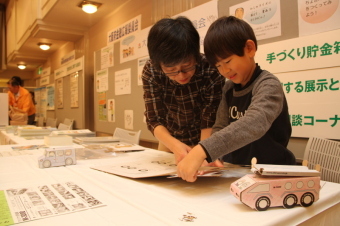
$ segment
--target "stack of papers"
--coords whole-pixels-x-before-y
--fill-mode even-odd
[[[74,137],[80,137],[78,136],[87,137],[94,137],[96,136],[95,132],[93,132],[87,129],[82,129],[84,130],[60,130],[54,131],[50,134],[53,135],[68,135]]]
[[[52,133],[52,128],[48,127],[38,127],[27,126],[23,127],[18,127],[18,129],[17,131],[19,136],[47,136]]]
[[[118,143],[114,145],[111,145],[107,146],[111,149],[112,149],[112,151],[116,152],[123,151],[121,152],[128,151],[134,151],[145,150],[146,148],[142,146],[134,144],[124,143]]]
[[[100,143],[106,143],[119,142],[119,138],[117,137],[111,136],[107,136],[105,137],[75,137],[74,140],[75,143],[82,144]]]

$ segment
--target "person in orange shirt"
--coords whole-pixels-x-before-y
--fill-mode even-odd
[[[15,108],[21,109],[22,110],[27,113],[28,117],[28,121],[27,124],[30,125],[34,125],[36,109],[31,96],[30,92],[26,89],[22,87],[22,82],[21,78],[17,76],[13,76],[7,83],[9,90],[8,94],[9,98],[9,105]]]

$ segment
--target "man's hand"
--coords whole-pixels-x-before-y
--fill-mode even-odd
[[[174,153],[175,157],[176,164],[180,162],[191,150],[191,147],[179,141],[178,141],[169,149]]]
[[[185,180],[189,182],[194,182],[197,178],[198,170],[201,166],[207,156],[206,155],[203,149],[200,145],[196,145],[177,165],[177,172],[178,176]]]

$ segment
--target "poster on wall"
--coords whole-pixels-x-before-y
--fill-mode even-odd
[[[124,119],[125,119],[124,123],[125,129],[128,129],[133,130],[133,110],[125,110],[124,113]]]
[[[98,117],[100,121],[107,121],[107,109],[106,105],[107,107],[106,100],[106,92],[102,92],[98,93]]]
[[[41,117],[45,117],[46,119],[47,107],[47,88],[45,87],[41,87],[40,90],[40,103],[39,116]]]
[[[115,100],[113,99],[108,99],[108,121],[111,122],[115,122]]]
[[[101,52],[101,69],[103,69],[114,66],[114,60],[113,51],[114,47],[113,44],[111,44],[101,49],[100,54]]]
[[[49,75],[47,76],[41,77],[40,80],[40,86],[44,86],[49,84],[50,83],[50,79]]]
[[[339,46],[340,29],[318,34],[301,37],[262,45],[259,46],[255,57],[256,62],[259,63],[262,68],[267,70],[272,73],[293,71],[332,67],[336,67],[340,65],[339,56],[340,55]]]
[[[147,42],[147,38],[151,27],[148,27],[132,35],[126,37],[121,40],[120,45],[120,63],[126,62],[132,60],[148,55]]]
[[[104,92],[109,90],[109,72],[107,68],[106,69],[98,71],[97,70],[96,77],[96,88],[97,92]]]
[[[298,0],[298,16],[299,32],[299,36],[304,36],[324,32],[334,30],[340,28],[340,3],[339,5],[340,0],[325,1],[305,0]]]
[[[107,45],[108,45],[118,40],[141,30],[141,15],[140,15],[136,17],[135,17],[123,24],[118,27],[111,30],[107,33]]]
[[[70,75],[70,92],[71,104],[71,108],[74,108],[79,107],[79,99],[78,92],[79,94],[78,85],[78,76],[79,76],[78,72],[75,73]]]
[[[56,84],[57,96],[57,107],[58,109],[62,109],[63,107],[63,78],[60,78],[56,80]]]
[[[208,29],[213,22],[218,18],[218,2],[215,0],[208,2],[181,13],[174,16],[171,18],[175,18],[179,16],[184,16],[190,19],[197,30],[200,36],[200,50],[203,54],[204,51],[203,42],[204,42],[204,38]]]
[[[54,105],[55,91],[55,87],[54,85],[50,85],[46,87],[47,89],[47,110],[53,110],[55,109]]]
[[[266,39],[274,37],[281,36],[281,17],[280,0],[253,0],[251,1],[247,1],[233,6],[229,8],[229,14],[245,21],[250,24],[253,29],[257,39],[258,40]]]
[[[129,68],[124,70],[118,71],[115,72],[115,95],[118,95],[131,94],[131,69]]]
[[[302,137],[306,138],[314,136],[331,139],[340,139],[340,83],[339,81],[340,67],[334,67],[330,68],[317,69],[276,74],[280,80],[287,99],[292,127],[292,137]]]
[[[142,80],[142,76],[143,70],[145,63],[149,60],[149,56],[146,57],[140,58],[139,58],[137,62],[137,80],[138,86],[142,86],[143,85]]]
[[[107,69],[100,70],[96,72],[96,91],[99,92],[103,92],[108,90],[108,69],[106,68]]]
[[[36,115],[39,116],[40,114],[40,92],[41,88],[38,88],[34,89],[34,95],[35,103],[36,111]]]

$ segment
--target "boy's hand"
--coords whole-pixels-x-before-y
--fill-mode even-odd
[[[178,176],[185,180],[189,182],[194,182],[197,178],[198,170],[201,166],[207,156],[206,155],[203,149],[200,145],[196,145],[177,165],[177,172]]]

